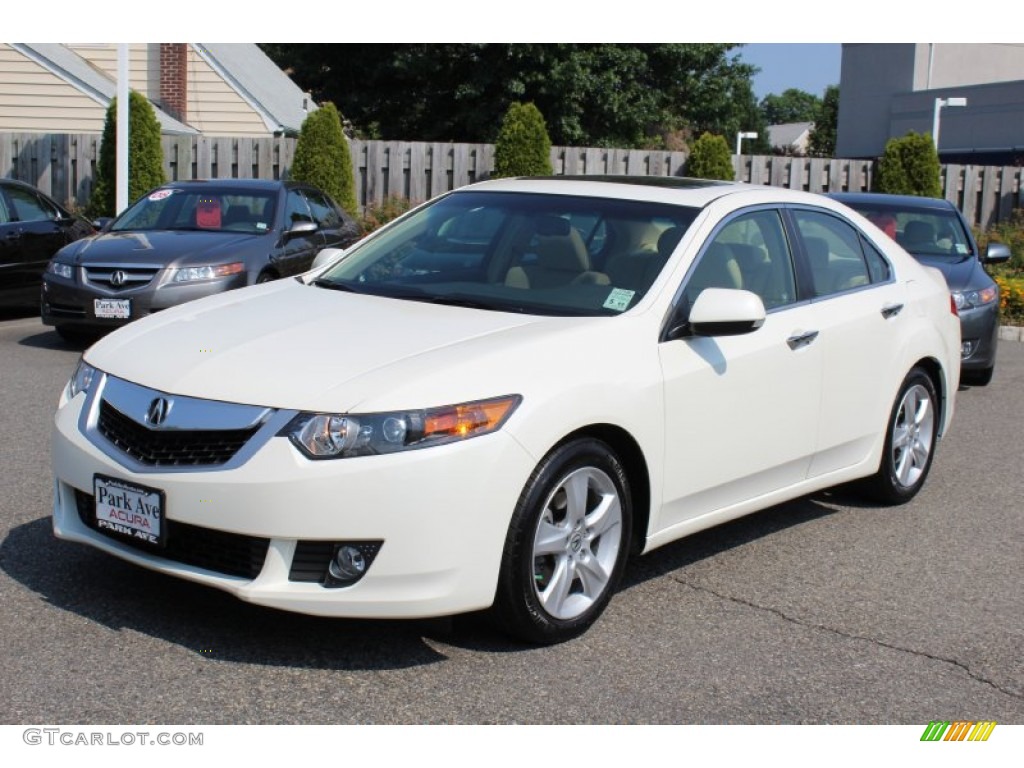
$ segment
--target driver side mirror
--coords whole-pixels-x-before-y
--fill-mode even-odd
[[[1011,251],[1008,245],[1003,243],[990,242],[987,247],[982,262],[986,264],[999,264],[1007,262],[1011,257]]]
[[[762,326],[766,317],[766,312],[761,298],[752,292],[738,289],[714,288],[705,288],[697,297],[686,321],[677,320],[667,335],[667,340],[672,340],[694,336],[726,336],[741,335],[753,332]]]

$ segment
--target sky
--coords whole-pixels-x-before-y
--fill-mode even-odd
[[[839,85],[841,50],[841,43],[762,43],[745,45],[737,51],[742,61],[758,66],[762,71],[754,77],[755,94],[759,101],[769,94],[780,94],[788,88],[796,88],[821,97],[828,85]]]

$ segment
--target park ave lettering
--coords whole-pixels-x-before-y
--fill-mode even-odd
[[[159,517],[158,504],[151,504],[141,497],[133,497],[124,492],[113,492],[104,487],[99,487],[97,497],[98,505],[103,505],[107,507],[106,517],[137,527],[151,528],[150,519]]]

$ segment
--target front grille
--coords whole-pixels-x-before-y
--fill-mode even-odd
[[[85,274],[88,282],[112,291],[119,291],[140,288],[150,283],[159,272],[159,268],[149,268],[106,266],[92,266],[85,268]]]
[[[94,496],[76,489],[75,493],[78,515],[84,524],[100,533],[132,547],[170,560],[226,575],[254,579],[262,572],[270,540],[265,538],[229,533],[178,522],[164,518],[166,528],[166,546],[161,549],[127,537],[122,537],[95,525]]]
[[[154,430],[140,424],[116,409],[106,401],[102,401],[97,426],[100,433],[120,450],[140,463],[151,466],[215,466],[228,462],[259,429],[259,425],[247,429],[229,430]]]

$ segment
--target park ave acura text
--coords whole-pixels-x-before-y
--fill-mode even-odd
[[[587,629],[607,605],[631,553],[640,553],[725,521],[840,483],[858,480],[864,493],[884,504],[906,502],[921,489],[953,410],[960,359],[960,325],[941,273],[920,264],[860,215],[825,197],[781,189],[677,178],[564,178],[493,180],[457,190],[421,206],[312,273],[193,301],[130,324],[88,348],[59,402],[53,439],[54,533],[157,571],[217,587],[253,603],[312,614],[342,617],[426,617],[489,609],[506,631],[532,642],[558,642]]]

